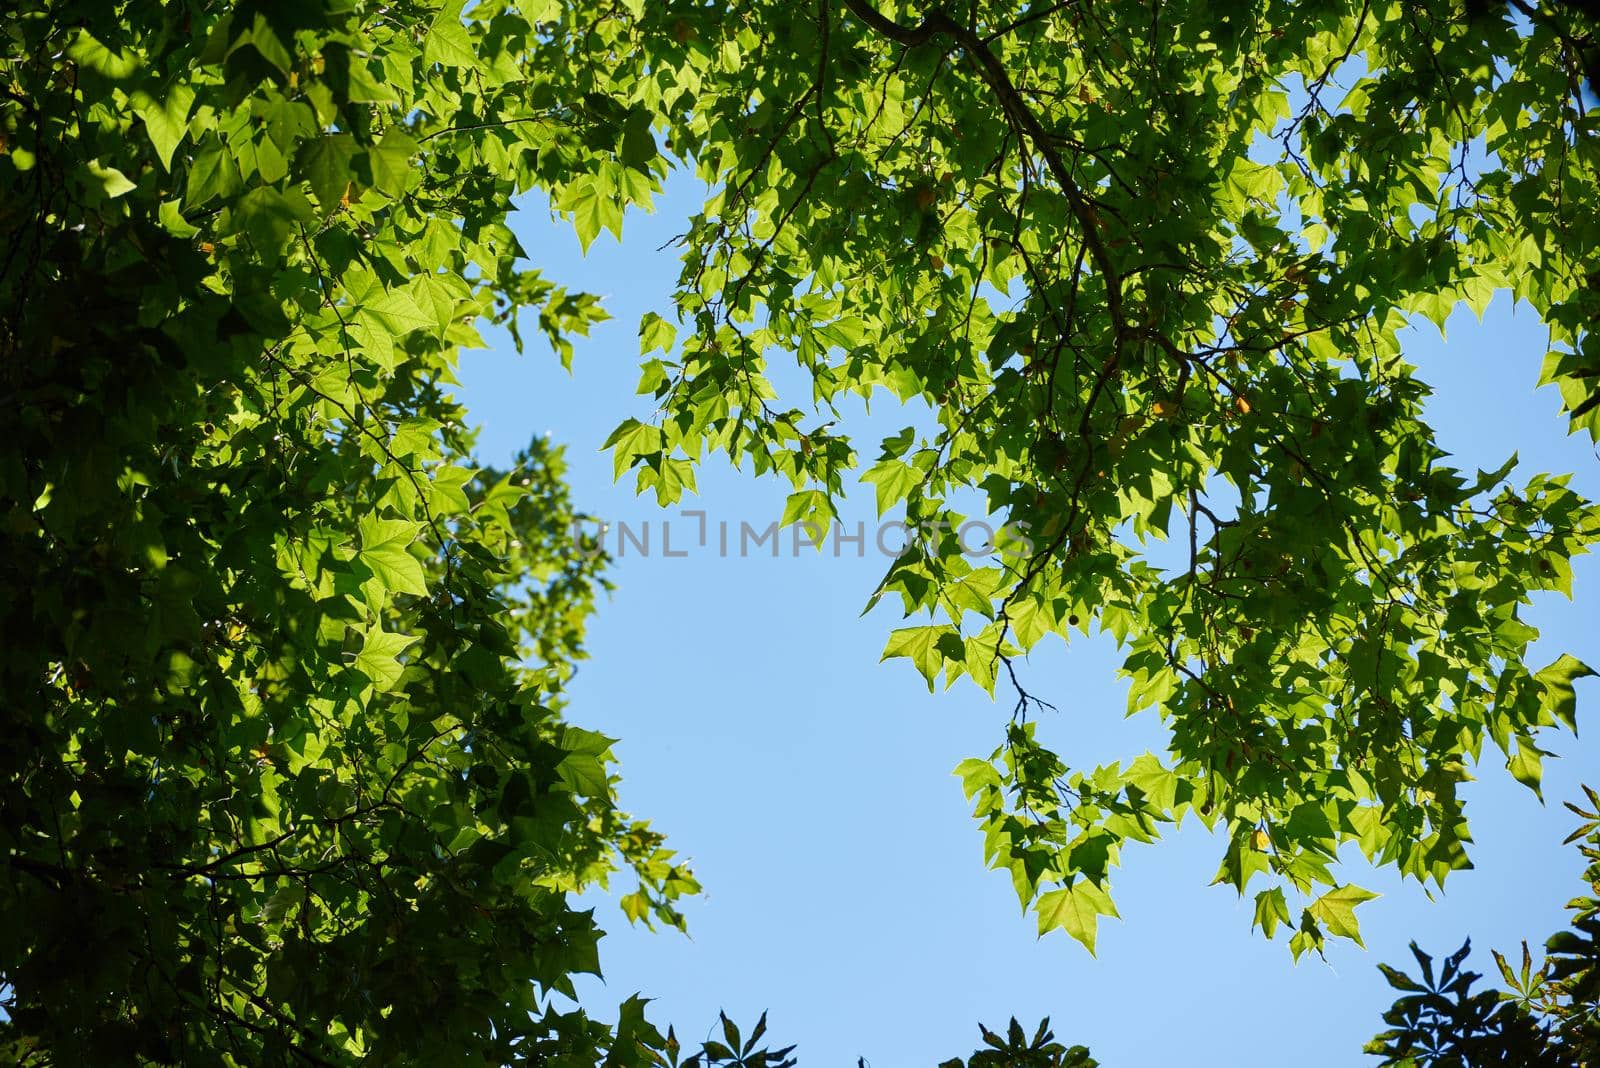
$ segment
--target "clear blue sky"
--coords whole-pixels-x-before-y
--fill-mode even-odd
[[[1283,937],[1271,944],[1249,931],[1251,903],[1211,883],[1222,847],[1194,822],[1158,846],[1130,848],[1112,883],[1122,920],[1102,921],[1096,959],[1059,931],[1040,941],[1003,874],[984,869],[981,838],[951,768],[995,748],[1010,710],[965,682],[935,697],[906,661],[877,663],[885,636],[900,620],[893,605],[859,616],[887,563],[868,543],[866,558],[809,553],[722,559],[715,552],[619,559],[610,573],[618,588],[590,625],[589,659],[572,685],[572,719],[619,738],[624,806],[651,819],[694,864],[707,892],[686,908],[691,936],[631,929],[610,900],[596,900],[606,980],[582,983],[583,1002],[603,1018],[635,990],[657,999],[652,1016],[698,1039],[722,1010],[745,1022],[767,1009],[773,1037],[798,1044],[803,1066],[926,1066],[976,1048],[978,1024],[1051,1017],[1061,1038],[1087,1044],[1108,1067],[1181,1063],[1310,1068],[1363,1063],[1360,1051],[1392,997],[1375,964],[1409,962],[1408,939],[1442,955],[1472,934],[1477,968],[1494,970],[1487,950],[1540,942],[1561,924],[1582,867],[1574,850],[1558,845],[1574,822],[1559,802],[1600,777],[1594,734],[1548,736],[1544,806],[1511,779],[1489,743],[1481,781],[1467,788],[1478,869],[1454,875],[1438,901],[1354,859],[1345,876],[1385,895],[1360,910],[1367,951],[1341,942],[1322,960],[1292,962]],[[584,258],[570,230],[530,200],[518,228],[533,261],[559,283],[601,295],[614,318],[579,343],[572,374],[537,347],[519,359],[505,340],[464,358],[462,380],[485,462],[500,463],[537,433],[567,444],[578,506],[613,520],[671,519],[675,550],[694,526],[616,483],[601,442],[624,416],[650,419],[650,400],[636,396],[639,315],[665,309],[679,264],[668,242],[699,203],[685,182],[650,215],[630,214],[622,247],[605,234]],[[1589,497],[1600,497],[1600,460],[1585,438],[1567,438],[1553,390],[1534,390],[1544,336],[1534,316],[1498,297],[1481,325],[1465,310],[1450,321],[1448,345],[1430,325],[1412,332],[1408,354],[1436,390],[1429,417],[1462,468],[1495,468],[1514,450],[1523,458],[1518,473],[1566,471]],[[1039,729],[1075,767],[1132,756],[1163,741],[1153,712],[1128,721],[1110,641],[1043,644],[1024,669],[1031,690],[1061,707]],[[1554,595],[1529,613],[1543,634],[1534,658],[1541,664],[1564,650],[1600,665],[1600,561],[1585,557],[1575,569],[1575,603]],[[699,494],[681,506],[760,526],[779,514],[788,487],[715,462],[699,472]],[[869,463],[881,435],[914,421],[887,399],[848,426]],[[859,487],[844,508],[848,523],[874,520],[871,487]],[[1600,686],[1580,682],[1579,726],[1594,719]]]

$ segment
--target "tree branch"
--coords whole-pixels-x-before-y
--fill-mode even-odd
[[[1120,275],[1101,236],[1095,211],[1052,142],[1052,137],[1012,83],[1003,64],[981,37],[937,8],[930,10],[916,27],[906,27],[884,16],[867,0],[844,0],[847,9],[875,32],[909,48],[921,45],[940,35],[949,36],[975,63],[981,77],[998,99],[1008,121],[1044,160],[1081,227],[1084,242],[1098,271],[1106,279],[1108,308],[1112,320],[1116,347],[1120,350],[1125,331]]]

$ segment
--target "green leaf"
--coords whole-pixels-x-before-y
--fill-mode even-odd
[[[990,762],[976,758],[967,758],[958,765],[953,773],[961,779],[965,796],[970,799],[981,790],[988,788],[998,788],[1001,784],[1000,775]]]
[[[675,326],[654,312],[647,312],[642,318],[639,332],[641,345],[640,350],[641,356],[659,348],[663,352],[669,352],[675,342],[677,331]]]
[[[199,229],[187,221],[183,216],[179,203],[175,201],[167,201],[160,204],[158,211],[158,218],[163,228],[174,237],[183,238],[189,238],[199,233]]]
[[[430,418],[411,418],[403,421],[395,430],[390,440],[390,450],[396,456],[403,457],[420,455],[429,459],[437,455],[439,445],[436,436],[441,428],[438,421]],[[448,469],[434,473],[435,480],[464,480],[470,476],[458,469]]]
[[[613,450],[615,477],[620,478],[623,472],[632,467],[637,457],[653,455],[659,452],[661,447],[661,433],[659,429],[630,418],[613,431],[600,448]]]
[[[1086,879],[1080,879],[1068,886],[1041,894],[1035,905],[1040,937],[1056,928],[1062,929],[1083,945],[1091,954],[1095,954],[1098,916],[1118,917],[1117,912],[1111,899],[1103,888]]]
[[[257,187],[247,192],[237,200],[231,210],[234,230],[246,232],[262,253],[273,251],[292,235],[300,224],[312,221],[312,212],[309,204],[297,193],[290,196],[268,187]]]
[[[655,454],[647,459],[646,465],[639,470],[638,487],[641,492],[650,489],[655,489],[658,505],[667,506],[680,500],[685,489],[693,491],[695,487],[693,465],[684,459]]]
[[[1575,681],[1580,678],[1597,676],[1596,670],[1569,654],[1562,654],[1556,661],[1534,674],[1534,678],[1542,687],[1551,713],[1571,730],[1576,731],[1576,700]]]
[[[1388,965],[1380,963],[1378,967],[1388,983],[1392,988],[1407,992],[1420,993],[1425,993],[1427,989],[1404,973]]]
[[[113,48],[101,42],[86,29],[79,29],[66,50],[66,54],[76,62],[112,80],[124,80],[132,76],[144,66],[143,57],[130,48],[119,47]]]
[[[425,312],[406,288],[397,287],[386,291],[379,297],[362,305],[362,312],[397,338],[414,331],[433,329],[437,325],[434,317]]]
[[[90,160],[87,165],[88,171],[107,197],[113,199],[123,196],[137,188],[135,184],[116,168],[103,165],[98,160]]]
[[[658,149],[651,130],[652,118],[650,113],[641,109],[631,112],[624,124],[619,154],[624,164],[634,169],[648,173],[649,165],[658,157]]]
[[[404,666],[399,660],[399,655],[417,641],[416,637],[398,633],[386,632],[375,624],[364,632],[362,646],[355,658],[354,665],[379,691],[392,691],[404,671]]]
[[[825,542],[822,536],[828,529],[834,513],[830,500],[825,492],[815,489],[806,489],[790,494],[786,500],[785,507],[779,522],[780,527],[801,524],[803,536],[816,543],[815,547],[820,550]]]
[[[478,61],[471,37],[462,21],[463,0],[450,0],[437,14],[430,27],[424,42],[423,61],[428,64],[441,64],[448,67],[475,67]]]
[[[576,793],[591,797],[604,797],[608,793],[609,785],[604,766],[596,757],[586,754],[570,754],[557,765],[557,773],[569,789]]]
[[[373,187],[391,196],[397,197],[404,193],[408,179],[412,172],[411,159],[420,150],[417,142],[403,130],[396,126],[391,126],[384,133],[380,141],[366,152],[371,170]]]
[[[381,77],[375,77],[370,61],[355,56],[349,64],[346,91],[349,101],[360,103],[390,104],[400,102],[395,90],[383,81]]]
[[[897,629],[891,634],[880,658],[880,662],[895,658],[909,658],[927,681],[930,692],[934,690],[935,680],[944,666],[945,658],[939,647],[940,639],[950,633],[950,628],[939,626],[921,626]]]
[[[874,486],[876,491],[877,513],[880,518],[899,502],[905,499],[911,491],[922,479],[922,473],[897,458],[888,458],[877,463],[862,474],[861,480]]]
[[[1353,908],[1367,901],[1374,899],[1380,895],[1351,884],[1347,884],[1326,892],[1310,905],[1308,910],[1332,935],[1348,938],[1361,945],[1358,923]]]
[[[1270,874],[1271,866],[1266,852],[1256,846],[1255,833],[1250,827],[1241,825],[1235,829],[1213,885],[1224,883],[1233,886],[1242,897],[1254,873]]]
[[[428,595],[422,564],[408,549],[418,534],[419,524],[405,520],[363,519],[361,523],[362,548],[357,556],[391,592],[406,593],[421,597]]]
[[[170,171],[173,153],[188,133],[188,118],[196,97],[194,89],[182,81],[171,84],[159,102],[153,101],[136,111],[144,123],[146,133],[164,168]]]
[[[236,161],[213,136],[208,136],[191,162],[186,180],[183,206],[187,211],[199,208],[218,196],[231,196],[238,187],[240,181]]]
[[[610,229],[620,237],[623,219],[621,204],[611,192],[603,191],[594,177],[585,175],[567,185],[555,202],[560,210],[571,214],[582,249],[586,252],[602,229]]]
[[[302,144],[296,156],[295,173],[309,183],[324,215],[330,214],[339,207],[354,178],[353,165],[359,150],[354,137],[347,133],[325,134]]]
[[[1285,896],[1281,887],[1273,887],[1256,893],[1253,927],[1259,927],[1268,939],[1273,938],[1280,924],[1288,924],[1290,916]]]
[[[1526,739],[1520,739],[1517,744],[1515,753],[1508,760],[1506,766],[1514,778],[1532,791],[1542,800],[1541,784],[1543,751]]]
[[[287,75],[295,63],[290,50],[279,36],[268,16],[263,13],[256,13],[252,19],[250,28],[235,38],[229,50],[230,55],[242,48],[248,46],[277,69],[279,73]]]

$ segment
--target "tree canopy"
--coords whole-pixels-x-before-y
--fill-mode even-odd
[[[792,482],[785,522],[828,523],[854,470],[921,529],[873,592],[918,619],[886,643],[924,676],[1017,695],[998,748],[960,767],[986,846],[1044,932],[1060,927],[1091,948],[1125,845],[1152,842],[1189,813],[1227,834],[1218,880],[1254,895],[1256,925],[1300,954],[1360,934],[1354,909],[1372,895],[1338,872],[1341,844],[1431,885],[1470,863],[1459,787],[1490,741],[1516,779],[1538,789],[1543,729],[1574,726],[1580,660],[1529,663],[1531,596],[1570,589],[1571,561],[1600,537],[1600,514],[1558,475],[1455,471],[1421,415],[1428,389],[1401,354],[1400,329],[1508,291],[1549,326],[1541,378],[1559,388],[1575,430],[1600,437],[1597,116],[1585,96],[1600,27],[1585,5],[1107,0],[964,5],[615,2],[25,0],[0,31],[0,369],[4,716],[0,716],[0,981],[16,1056],[83,1064],[129,1055],[159,1063],[651,1063],[680,1056],[629,1000],[612,1027],[549,1000],[597,963],[595,921],[570,896],[626,870],[630,919],[681,925],[674,902],[697,885],[649,825],[616,810],[609,740],[569,720],[564,697],[604,558],[574,549],[560,451],[536,441],[509,471],[480,466],[451,375],[483,323],[537,331],[561,356],[604,311],[545,277],[506,223],[517,196],[542,189],[588,243],[684,169],[709,189],[685,236],[675,301],[641,323],[642,383],[657,416],[623,421],[610,443],[618,469],[670,504],[713,452]],[[1087,769],[1041,744],[1024,656],[1042,642],[1096,632],[1124,645],[1130,712],[1153,708],[1171,731],[1167,750]],[[849,436],[848,401],[884,392],[933,418],[885,440],[869,465]],[[1018,531],[974,562],[955,532],[977,507]],[[810,389],[783,396],[774,364],[798,368]]]
[[[622,902],[631,917],[680,924],[673,900],[696,885],[651,829],[614,808],[609,739],[567,722],[562,702],[604,560],[567,549],[572,516],[559,452],[536,442],[510,471],[480,470],[469,460],[473,436],[448,390],[460,347],[480,343],[474,323],[531,309],[554,345],[595,320],[599,309],[529,270],[505,220],[518,175],[479,167],[476,98],[463,90],[445,30],[425,41],[409,15],[335,5],[30,4],[5,23],[3,358],[5,542],[0,587],[4,615],[0,947],[6,1013],[21,1050],[62,1064],[151,1063],[598,1063],[642,1062],[642,1001],[625,1005],[616,1034],[546,998],[597,965],[597,925],[569,896],[625,867],[640,883]]]
[[[1354,907],[1371,897],[1332,865],[1341,843],[1429,884],[1468,864],[1469,829],[1456,790],[1491,740],[1516,779],[1538,789],[1541,728],[1575,724],[1574,681],[1593,672],[1571,656],[1529,665],[1524,607],[1538,590],[1570,591],[1570,562],[1600,536],[1598,513],[1558,476],[1455,471],[1420,415],[1428,389],[1402,357],[1399,330],[1510,290],[1549,325],[1542,379],[1558,384],[1576,429],[1599,435],[1596,340],[1597,120],[1582,96],[1595,21],[1580,9],[1426,4],[1049,3],[881,8],[854,0],[805,10],[755,3],[711,14],[666,3],[553,23],[549,40],[590,89],[646,110],[711,192],[687,230],[677,309],[685,331],[647,319],[642,389],[661,406],[657,423],[624,422],[612,440],[618,464],[666,503],[675,500],[708,450],[793,480],[786,521],[827,522],[858,455],[841,412],[848,397],[888,393],[935,412],[938,432],[891,435],[861,477],[930,536],[907,547],[874,592],[926,620],[891,635],[884,656],[909,659],[929,682],[1012,683],[1020,698],[1000,746],[960,768],[994,863],[1047,930],[1062,927],[1093,949],[1096,916],[1114,913],[1107,875],[1128,842],[1151,842],[1188,812],[1227,829],[1219,880],[1254,893],[1256,922],[1269,937],[1285,926],[1297,955],[1333,936],[1359,939]],[[1170,751],[1079,769],[1038,742],[1017,660],[1044,639],[1100,630],[1125,644],[1130,712],[1155,707],[1170,729]],[[954,533],[974,505],[1028,532],[976,567]],[[599,183],[581,177],[558,191],[582,238],[612,224]],[[767,368],[792,360],[810,381],[810,396],[780,398]]]

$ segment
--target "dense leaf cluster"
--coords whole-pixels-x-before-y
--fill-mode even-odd
[[[1516,779],[1538,789],[1544,728],[1574,723],[1574,681],[1592,672],[1572,657],[1531,665],[1524,608],[1538,591],[1570,591],[1570,561],[1600,537],[1600,515],[1559,476],[1456,471],[1420,415],[1428,389],[1401,355],[1400,330],[1510,291],[1550,327],[1544,378],[1558,385],[1576,427],[1600,433],[1600,410],[1589,404],[1600,356],[1590,325],[1600,311],[1600,145],[1583,75],[1597,29],[1587,8],[1338,0],[952,4],[844,4],[624,5],[601,20],[562,20],[550,40],[601,92],[654,112],[670,147],[712,190],[688,227],[677,306],[683,330],[648,316],[641,388],[661,409],[655,422],[625,421],[611,441],[618,466],[666,503],[678,499],[707,450],[793,482],[784,521],[826,523],[859,455],[847,433],[853,404],[882,393],[933,412],[937,429],[891,434],[861,476],[928,536],[910,543],[874,592],[924,620],[891,636],[884,656],[909,659],[929,682],[1016,683],[1015,719],[994,754],[961,767],[993,865],[1007,872],[1044,931],[1061,926],[1092,947],[1095,916],[1113,913],[1107,874],[1129,843],[1151,842],[1191,811],[1229,839],[1217,880],[1254,895],[1258,926],[1289,931],[1296,955],[1359,933],[1353,908],[1372,894],[1347,882],[1333,862],[1342,843],[1430,885],[1468,864],[1470,833],[1456,790],[1491,741]],[[1167,752],[1085,770],[1043,744],[1018,659],[1047,640],[1097,632],[1124,645],[1130,713],[1155,708],[1171,732]],[[988,560],[971,560],[956,533],[974,508],[1028,537],[1001,539]],[[559,201],[587,240],[615,217],[577,183]]]
[[[533,23],[478,5],[497,46],[469,39],[454,5],[26,2],[4,19],[0,91],[0,496],[3,500],[0,680],[0,970],[8,1039],[22,1061],[62,1063],[490,1063],[634,1063],[661,1042],[634,1004],[617,1032],[549,1004],[575,973],[597,971],[597,926],[569,897],[624,867],[640,880],[623,905],[633,918],[681,923],[672,900],[696,885],[652,831],[614,808],[609,739],[567,723],[562,703],[604,558],[567,551],[572,518],[559,452],[536,441],[510,471],[481,470],[451,386],[459,348],[482,344],[474,324],[530,311],[558,349],[600,315],[591,298],[563,292],[529,269],[504,217],[539,169],[620,168],[604,124],[562,104],[571,97],[521,78]],[[519,116],[511,143],[482,134],[505,111]]]
[[[1589,4],[1230,0],[908,4],[350,0],[23,0],[0,27],[0,692],[0,989],[13,1056],[58,1062],[675,1064],[683,1051],[630,1000],[613,1026],[550,1001],[597,962],[594,919],[570,895],[630,870],[629,917],[681,925],[674,901],[696,885],[654,831],[615,809],[609,739],[568,723],[562,702],[603,561],[563,550],[572,517],[558,452],[536,441],[510,471],[482,470],[452,391],[455,360],[487,321],[519,335],[524,311],[562,358],[602,311],[533,271],[506,221],[514,196],[541,188],[588,244],[680,166],[707,182],[709,198],[688,223],[676,313],[640,324],[650,420],[627,419],[610,440],[619,470],[671,503],[712,451],[792,482],[784,521],[826,522],[857,463],[848,405],[881,392],[932,411],[933,431],[892,434],[863,474],[886,509],[941,535],[912,541],[873,593],[924,619],[888,641],[928,679],[1014,685],[1019,701],[999,747],[959,768],[995,864],[1039,919],[1092,945],[1121,853],[1193,813],[1229,840],[1217,880],[1255,893],[1255,923],[1302,953],[1359,933],[1354,908],[1372,896],[1337,871],[1342,844],[1427,883],[1469,864],[1459,787],[1490,741],[1518,780],[1538,789],[1542,730],[1574,726],[1579,660],[1529,664],[1531,596],[1570,589],[1571,561],[1600,538],[1600,514],[1559,476],[1455,471],[1420,417],[1427,388],[1401,356],[1400,330],[1511,291],[1550,327],[1544,369],[1578,428],[1600,436],[1598,120],[1584,98],[1598,30]],[[1171,731],[1167,752],[1084,770],[1045,746],[1019,661],[1043,641],[1099,631],[1125,646],[1131,713],[1154,707]],[[1086,1054],[1016,1028],[971,1063],[1089,1063]],[[784,1063],[727,1025],[684,1063]],[[1016,532],[975,562],[954,531],[979,506]],[[1554,946],[1544,989],[1577,990],[1579,950]],[[1476,1005],[1458,967],[1423,994]],[[780,397],[775,352],[810,388]]]
[[[1068,1047],[1056,1040],[1048,1019],[1041,1021],[1031,1038],[1014,1017],[1010,1022],[1004,1037],[980,1025],[980,1032],[985,1045],[966,1060],[956,1058],[942,1063],[941,1068],[1096,1068],[1099,1062],[1091,1057],[1085,1046]]]
[[[1600,795],[1585,787],[1592,810],[1566,803],[1584,822],[1569,838],[1590,863],[1583,877],[1589,892],[1570,901],[1571,926],[1548,939],[1545,956],[1537,970],[1524,942],[1520,969],[1516,969],[1497,951],[1493,956],[1507,988],[1472,990],[1481,976],[1462,967],[1470,949],[1470,940],[1445,960],[1436,980],[1431,957],[1412,944],[1421,979],[1387,966],[1380,966],[1391,985],[1403,993],[1383,1019],[1392,1026],[1369,1043],[1366,1052],[1384,1057],[1384,1064],[1421,1068],[1472,1068],[1489,1065],[1515,1065],[1530,1068],[1581,1068],[1600,1059]]]

